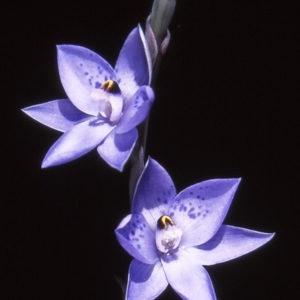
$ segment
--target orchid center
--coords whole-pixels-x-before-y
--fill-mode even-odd
[[[182,232],[174,223],[171,217],[167,215],[164,215],[159,218],[157,222],[156,239],[156,245],[159,251],[163,253],[168,254],[177,248],[181,240]]]
[[[116,122],[119,121],[122,115],[123,105],[123,100],[120,89],[118,85],[115,81],[111,80],[107,80],[98,87],[93,89],[91,93],[91,99],[98,102],[99,112],[100,116],[112,122]]]

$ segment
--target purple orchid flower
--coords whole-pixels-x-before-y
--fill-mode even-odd
[[[141,28],[137,27],[130,33],[123,46],[114,69],[99,55],[84,47],[71,45],[61,45],[57,47],[58,53],[58,65],[61,82],[69,99],[60,99],[28,107],[23,109],[26,114],[45,125],[64,133],[50,149],[43,160],[42,168],[63,164],[82,156],[96,147],[99,154],[109,165],[121,171],[129,157],[137,140],[138,133],[136,128],[147,116],[154,100],[154,93],[149,85],[151,78],[151,60],[147,44]]]
[[[217,179],[205,181],[188,187],[177,195],[172,181],[166,170],[153,160],[149,159],[136,188],[132,209],[132,214],[124,218],[116,230],[116,235],[120,243],[134,258],[129,269],[129,279],[127,287],[126,299],[133,300],[144,300],[153,299],[160,295],[169,283],[182,299],[203,299],[207,300],[216,299],[214,290],[210,277],[202,265],[212,265],[233,259],[255,250],[270,240],[274,234],[264,233],[242,228],[222,224],[239,183],[241,179]]]

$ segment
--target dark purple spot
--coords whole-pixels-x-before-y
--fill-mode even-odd
[[[131,235],[135,235],[135,231],[132,230],[131,233]]]
[[[195,209],[196,208],[190,208],[188,212],[189,213],[193,212]]]
[[[197,199],[200,199],[200,195],[197,195]]]
[[[189,217],[193,219],[197,218],[196,217],[196,214],[194,213],[190,214],[188,214]]]
[[[84,72],[84,75],[88,75],[89,73],[88,72]]]
[[[172,218],[174,216],[174,212],[171,212],[170,215]]]
[[[190,192],[190,195],[193,195],[193,192]]]
[[[99,82],[95,82],[95,88],[100,88],[101,86],[101,85]]]
[[[139,243],[137,246],[138,249],[141,249],[141,245]]]

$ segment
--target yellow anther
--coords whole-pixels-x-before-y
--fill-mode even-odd
[[[118,84],[114,81],[112,80],[108,80],[106,81],[101,85],[101,89],[102,89],[107,92],[112,92],[110,93],[118,92],[119,90]]]
[[[160,217],[157,222],[157,226],[161,229],[166,229],[168,225],[169,225],[173,226],[174,224],[174,223],[171,217],[167,215],[164,215]]]

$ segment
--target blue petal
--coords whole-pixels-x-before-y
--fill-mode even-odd
[[[22,111],[34,119],[43,124],[54,129],[59,131],[64,132],[70,129],[78,123],[91,117],[91,116],[84,113],[79,110],[67,99],[61,99],[59,100],[55,100],[48,102],[24,108]]]
[[[124,218],[115,231],[118,240],[124,249],[131,255],[135,258],[142,262],[147,264],[151,264],[155,263],[158,259],[158,255],[156,247],[154,234],[149,227],[146,221],[142,215],[132,215],[128,215],[128,216]]]
[[[44,159],[42,164],[42,168],[58,165],[71,161],[85,154],[96,147],[113,129],[114,127],[106,123],[102,122],[95,118],[94,120],[88,120],[78,124],[73,127],[68,131],[62,135],[58,141],[52,146],[46,155]]]
[[[177,227],[178,227],[185,233],[182,237],[181,244],[185,246],[194,246],[202,244],[212,238],[219,229],[226,215],[239,183],[241,179],[215,179],[202,182],[189,187],[177,195],[175,200],[170,209],[170,215]]]
[[[222,225],[218,232],[214,236],[214,237],[204,244],[196,247],[195,251],[195,255],[197,255],[197,259],[201,264],[206,265],[211,265],[234,259],[241,256],[246,254],[260,247],[272,239],[275,233],[265,233],[237,227],[225,225]]]
[[[197,260],[186,251],[181,248],[171,259],[161,260],[167,279],[169,283],[182,299],[191,300],[197,300],[201,299],[206,300],[215,300],[216,298],[213,286],[210,278],[207,272]]]
[[[173,201],[176,195],[176,191],[172,180],[164,168],[158,164],[155,160],[149,158],[147,162],[144,170],[138,182],[133,201],[132,212],[136,214],[143,214],[149,225],[154,232],[156,228],[157,221],[161,216],[169,213],[169,206]]]
[[[137,27],[130,33],[123,46],[120,53],[115,67],[115,71],[118,78],[118,82],[124,98],[125,98],[125,102],[132,97],[139,87],[143,85],[149,85],[151,78],[151,72],[152,68],[151,63],[151,58],[149,52],[148,46],[143,32],[141,28]]]
[[[153,299],[157,297],[164,291],[168,284],[165,274],[160,261],[157,261],[156,264],[145,264],[137,260],[133,260],[130,266],[129,273],[129,278],[127,287],[126,298],[128,300],[149,300]]]
[[[142,122],[147,116],[153,103],[154,99],[154,94],[152,88],[148,86],[142,86],[136,93],[129,101],[126,106],[124,113],[119,123],[116,128],[116,133],[124,133],[134,128]]]
[[[92,90],[98,89],[106,80],[110,79],[117,81],[115,74],[112,68],[104,59],[94,52],[84,47],[72,45],[61,45],[57,47],[58,55],[58,62],[59,72],[62,84],[70,100],[78,109],[87,114],[97,116],[99,112],[99,106],[98,101],[93,100],[91,97]]]
[[[123,134],[116,134],[114,129],[104,141],[103,143],[98,146],[97,150],[101,157],[111,166],[121,171],[123,170],[125,164],[129,158],[134,146],[137,139],[138,134],[135,128],[130,131]]]

